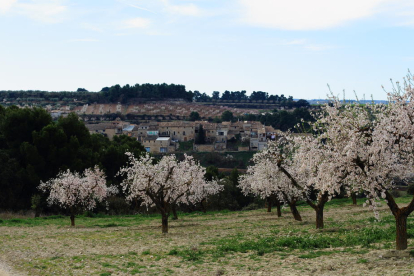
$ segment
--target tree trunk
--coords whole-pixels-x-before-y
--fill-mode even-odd
[[[407,218],[414,210],[414,196],[413,198],[408,206],[401,208],[399,208],[391,194],[387,190],[385,192],[387,203],[391,211],[395,218],[396,222],[396,250],[403,250],[407,249],[408,242],[407,239],[408,238],[407,231]]]
[[[293,216],[295,220],[300,221],[302,221],[302,219],[299,212],[298,211],[296,207],[296,201],[292,201],[294,202],[289,202],[288,204],[291,210]]]
[[[271,212],[272,202],[270,197],[268,197],[267,200],[267,212]]]
[[[316,229],[322,229],[324,228],[324,224],[323,213],[325,203],[327,202],[329,198],[328,193],[325,192],[325,193],[319,195],[318,198],[317,204],[313,203],[310,199],[307,199],[307,203],[315,210],[316,214]]]
[[[351,194],[353,205],[356,206],[357,204],[357,199],[356,194],[357,193],[353,192]]]
[[[281,205],[279,201],[280,200],[276,200],[277,214],[278,217],[281,217],[282,213],[281,215]]]
[[[71,226],[74,227],[75,225],[75,215],[73,214],[71,214],[70,217],[71,222]]]
[[[162,214],[162,233],[164,234],[168,233],[168,215],[166,214]]]
[[[317,209],[315,209],[316,213],[316,228],[319,229],[323,229],[324,227],[323,213],[324,205],[320,206],[319,205]]]
[[[173,219],[172,217],[173,220],[178,220],[178,217],[175,204],[173,205],[172,206]]]
[[[407,215],[401,212],[397,212],[395,216],[396,222],[396,249],[399,250],[403,250],[407,249]]]
[[[200,202],[202,209],[203,213],[206,213],[207,209],[206,211],[206,199],[204,199]]]

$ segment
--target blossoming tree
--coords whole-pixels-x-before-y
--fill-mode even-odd
[[[104,201],[106,197],[117,192],[117,190],[114,186],[108,187],[106,185],[105,173],[96,166],[94,169],[86,169],[83,174],[72,172],[69,170],[59,173],[57,177],[46,182],[42,182],[38,187],[38,189],[44,192],[50,192],[47,200],[50,205],[55,204],[65,209],[68,209],[70,213],[71,226],[75,226],[75,215],[82,210],[91,210],[96,207],[96,203]]]
[[[252,166],[249,166],[246,173],[240,177],[240,182],[239,187],[245,195],[249,194],[253,194],[267,200],[269,205],[272,199],[285,204],[289,205],[293,216],[297,220],[302,221],[301,217],[296,207],[296,202],[303,198],[301,190],[297,189],[285,175],[278,172],[278,168],[274,162],[274,155],[270,154],[268,149],[255,154],[252,159],[256,163]],[[280,203],[278,206],[278,216],[281,216],[280,207]]]
[[[320,179],[330,185],[339,178],[348,183],[353,183],[352,191],[363,190],[368,198],[367,202],[375,212],[376,201],[382,198],[385,200],[396,220],[396,249],[401,250],[407,248],[407,234],[406,223],[408,215],[414,210],[414,198],[407,207],[399,207],[390,192],[394,185],[392,180],[396,176],[402,178],[406,177],[413,172],[414,158],[413,152],[414,146],[414,90],[408,81],[404,89],[388,94],[390,102],[386,105],[372,105],[364,106],[347,104],[343,105],[335,98],[332,106],[325,107],[325,116],[318,121],[325,127],[322,136],[332,156],[324,161],[324,165],[331,174],[322,171],[318,173]]]
[[[268,174],[274,178],[273,183],[268,182],[274,189],[276,181],[278,183],[277,187],[282,195],[288,193],[293,194],[293,198],[296,200],[302,199],[315,210],[316,216],[316,228],[324,228],[323,212],[325,204],[339,192],[344,183],[340,181],[331,181],[329,185],[319,179],[317,172],[326,170],[322,161],[326,159],[326,153],[321,149],[325,148],[316,135],[295,135],[291,133],[286,133],[284,137],[274,142],[269,142],[268,148],[259,153],[255,157],[257,170],[263,170],[266,162],[273,170]],[[311,193],[316,194],[316,200],[312,198]]]
[[[172,206],[178,204],[193,204],[202,200],[207,196],[218,192],[223,188],[215,181],[207,181],[204,179],[205,169],[202,167],[190,156],[185,155],[183,161],[178,161],[175,156],[163,156],[161,160],[157,162],[148,154],[138,159],[128,152],[130,167],[123,167],[118,174],[125,175],[125,179],[121,184],[123,190],[126,195],[127,200],[131,201],[138,198],[142,201],[142,205],[151,206],[155,206],[162,216],[162,233],[168,233],[168,218],[171,212]]]

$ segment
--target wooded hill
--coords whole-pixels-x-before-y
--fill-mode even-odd
[[[250,96],[246,95],[246,91],[226,91],[220,95],[220,91],[213,91],[212,96],[196,91],[187,91],[184,85],[168,84],[147,84],[136,84],[132,86],[128,84],[124,86],[117,85],[102,88],[100,92],[90,92],[84,88],[78,88],[76,92],[65,91],[59,92],[37,91],[33,90],[21,91],[0,91],[0,101],[4,105],[31,104],[44,105],[52,103],[79,105],[97,103],[101,104],[108,103],[119,103],[123,104],[130,103],[137,103],[150,101],[173,99],[190,102],[221,103],[258,104],[275,104],[289,108],[300,107],[305,107],[310,104],[304,100],[294,101],[292,96],[286,97],[282,94],[280,95],[269,95],[269,93],[260,91],[254,91]]]

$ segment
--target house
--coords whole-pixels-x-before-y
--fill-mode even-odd
[[[158,123],[156,122],[150,122],[146,123],[138,124],[135,136],[139,142],[141,142],[148,137],[158,137],[159,135],[159,130]]]
[[[173,142],[171,138],[172,137],[155,137],[149,136],[142,141],[142,143],[147,152],[156,153],[170,153],[175,152],[177,144],[177,143]]]
[[[86,128],[89,130],[90,134],[101,134],[107,137],[111,140],[113,140],[114,135],[118,135],[122,134],[122,123],[121,125],[117,122],[110,122],[112,123],[107,123],[89,124],[85,124]]]
[[[138,128],[136,125],[131,124],[131,125],[124,126],[124,128],[122,130],[122,134],[127,135],[129,137],[136,137],[136,135]]]
[[[228,150],[228,141],[231,140],[232,144],[231,150],[238,150],[243,151],[247,150],[254,151],[260,151],[267,147],[267,140],[276,140],[280,136],[276,130],[272,127],[263,125],[259,122],[234,122],[212,123],[205,121],[188,122],[188,121],[159,122],[153,121],[147,122],[136,125],[125,123],[121,121],[115,121],[110,123],[88,124],[87,126],[91,133],[100,133],[112,139],[114,135],[124,134],[137,139],[149,152],[160,153],[170,153],[175,151],[178,146],[177,142],[183,142],[195,139],[201,127],[205,133],[205,144],[201,145],[194,145],[194,150],[199,151],[223,151]]]
[[[159,125],[159,137],[171,137],[172,140],[177,141],[186,141],[193,140],[195,137],[195,126],[194,122],[180,121],[174,121],[172,122],[160,122]]]

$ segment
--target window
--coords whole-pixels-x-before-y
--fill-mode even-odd
[[[150,147],[145,147],[145,150],[148,152],[150,152]]]
[[[158,135],[158,131],[147,131],[147,135]]]
[[[166,153],[168,151],[167,147],[160,147],[160,152],[162,153]]]
[[[222,135],[220,136],[224,135],[224,132],[220,132],[219,130],[218,135]]]
[[[183,131],[183,135],[185,135],[185,131]]]

